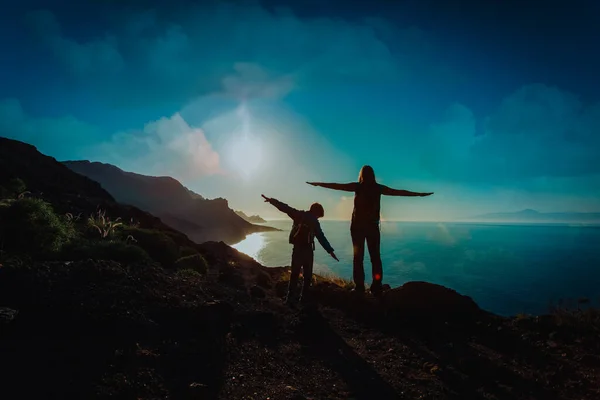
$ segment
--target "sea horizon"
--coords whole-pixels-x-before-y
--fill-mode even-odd
[[[527,224],[503,223],[384,221],[381,225],[381,251],[384,268],[384,282],[396,287],[410,281],[418,280],[441,284],[473,298],[482,308],[500,315],[533,314],[547,314],[551,306],[562,300],[588,298],[593,304],[600,300],[600,272],[592,267],[600,264],[600,251],[595,245],[600,237],[597,225],[531,223]],[[232,246],[268,267],[289,266],[292,246],[286,240],[291,223],[289,219],[270,220],[282,231],[251,234],[243,241]],[[315,261],[315,273],[331,274],[347,279],[352,279],[352,245],[349,233],[349,221],[322,220],[322,228],[341,261],[337,264],[316,242]],[[366,250],[364,265],[367,285],[371,279],[369,254]]]

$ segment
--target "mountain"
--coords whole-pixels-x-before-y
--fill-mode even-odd
[[[80,214],[84,219],[99,210],[105,211],[108,216],[118,215],[125,221],[134,221],[142,227],[149,229],[159,229],[179,238],[184,243],[193,243],[182,234],[164,223],[158,218],[136,207],[117,203],[111,194],[107,191],[97,182],[72,170],[52,157],[42,154],[32,145],[0,136],[0,195],[5,193],[15,179],[22,180],[27,192],[27,197],[39,198],[50,203],[56,212],[63,215],[67,213],[74,215]]]
[[[236,209],[235,213],[248,222],[255,224],[257,224],[266,223],[267,221],[257,215],[247,216],[243,211],[237,210]]]
[[[466,218],[466,220],[509,222],[536,223],[600,223],[600,213],[560,212],[562,213],[542,213],[532,209],[527,209],[517,212],[492,213]]]
[[[42,194],[46,197],[59,198],[69,198],[74,199],[83,197],[95,199],[99,201],[114,201],[113,197],[96,182],[89,178],[73,172],[68,168],[51,157],[42,154],[32,145],[0,136],[0,186],[6,188],[12,179],[19,179],[24,182],[27,190],[38,194]]]
[[[199,243],[207,241],[221,241],[230,244],[240,241],[247,235],[256,232],[271,231],[277,229],[266,226],[255,225],[245,220],[229,208],[227,200],[222,198],[212,199],[206,199],[188,189],[175,179],[171,177],[155,177],[124,171],[113,165],[98,162],[82,161],[66,161],[62,163],[75,172],[88,177],[100,183],[118,202],[133,205],[149,212],[158,217],[168,225],[186,234],[193,240]]]

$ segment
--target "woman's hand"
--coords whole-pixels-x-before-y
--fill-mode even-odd
[[[432,192],[430,193],[420,193],[420,197],[424,197],[429,196],[435,193]]]
[[[269,202],[273,199],[267,197],[263,194],[260,195],[266,200],[263,201],[267,202]]]
[[[305,182],[308,184],[314,186],[318,186],[317,182]]]

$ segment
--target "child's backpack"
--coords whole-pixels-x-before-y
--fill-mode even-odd
[[[312,245],[314,249],[314,235],[315,237],[312,221],[310,221],[306,214],[307,213],[303,213],[300,219],[294,221],[290,234],[289,239],[289,244],[300,245]]]

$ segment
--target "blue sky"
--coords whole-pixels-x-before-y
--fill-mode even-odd
[[[0,46],[4,58],[0,66],[0,135],[33,143],[39,150],[60,160],[83,159],[113,163],[126,170],[153,175],[171,175],[206,197],[226,197],[234,208],[271,217],[279,216],[259,199],[261,192],[302,208],[317,200],[324,204],[327,218],[349,218],[353,200],[343,193],[307,186],[304,181],[354,181],[362,164],[372,164],[381,182],[402,189],[436,192],[429,198],[385,198],[382,213],[385,219],[445,220],[472,214],[533,208],[543,211],[600,211],[600,94],[600,52],[600,3],[593,1],[504,1],[312,1],[221,1],[155,1],[53,2],[25,1],[12,5],[0,17]]]

